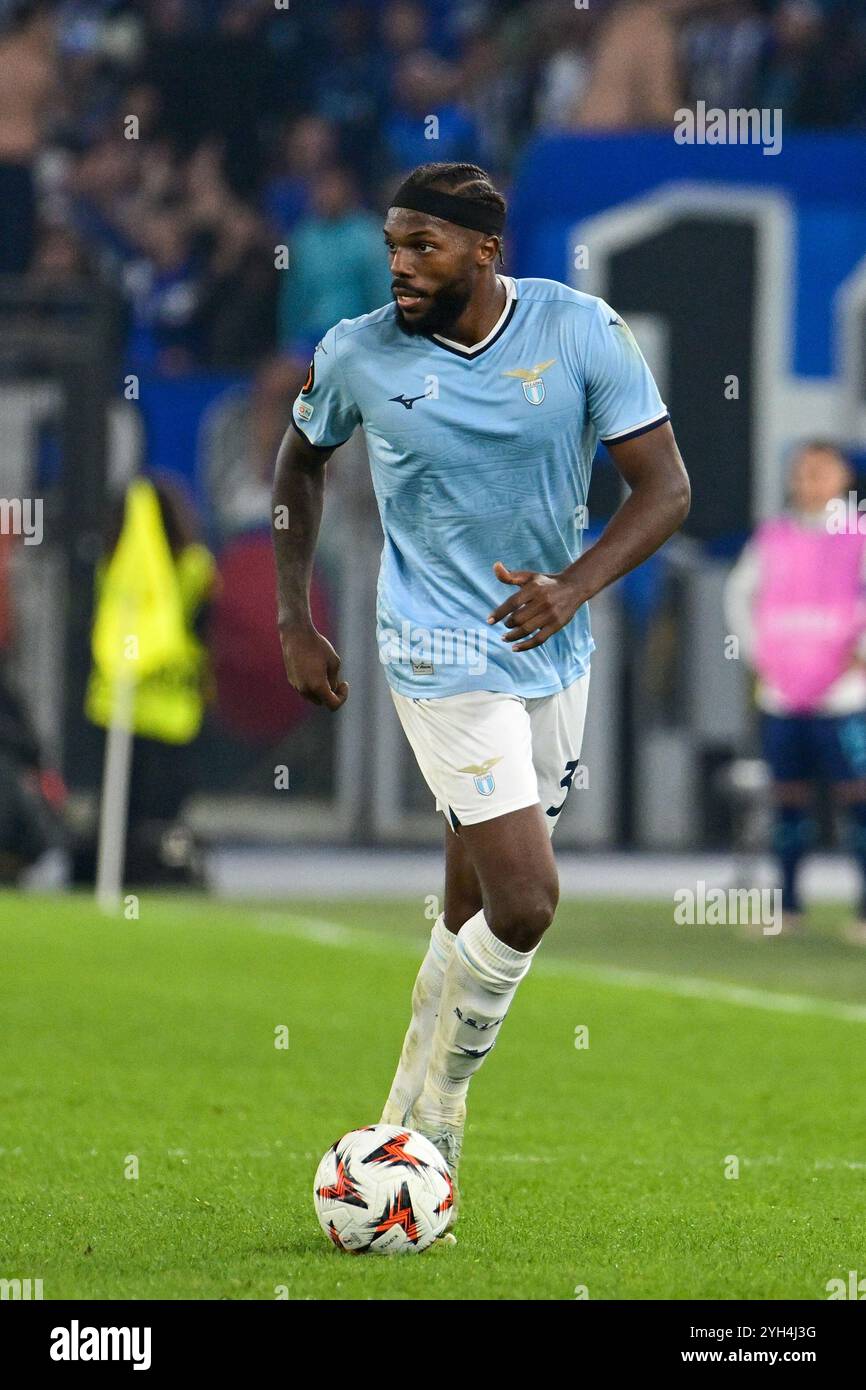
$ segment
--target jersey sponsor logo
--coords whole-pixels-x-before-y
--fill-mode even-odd
[[[297,414],[302,420],[307,421],[311,418],[314,412],[314,406],[307,402],[299,401],[297,405]]]
[[[529,369],[518,368],[503,373],[504,376],[516,378],[521,381],[524,395],[528,403],[534,406],[540,406],[544,401],[546,392],[542,373],[556,363],[557,359],[550,359]]]
[[[429,393],[426,392],[411,398],[406,398],[403,393],[388,400],[403,405],[406,409],[411,411],[415,402],[426,398]]]
[[[483,796],[490,796],[495,788],[495,780],[491,770],[502,758],[502,754],[488,759],[483,763],[478,765],[470,765],[459,769],[459,771],[473,774],[474,785],[479,794]]]

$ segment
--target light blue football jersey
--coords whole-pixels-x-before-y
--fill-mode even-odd
[[[311,444],[329,448],[343,443],[359,424],[364,430],[384,539],[377,593],[377,641],[386,676],[393,689],[412,697],[442,697],[477,689],[537,697],[559,692],[587,671],[593,646],[587,605],[540,647],[519,653],[503,640],[504,623],[488,626],[486,616],[517,590],[499,581],[491,568],[497,559],[513,570],[561,572],[580,555],[592,461],[598,442],[618,442],[660,425],[669,415],[631,331],[604,301],[550,280],[502,278],[509,296],[501,319],[484,341],[470,349],[438,336],[409,336],[398,327],[394,304],[332,327],[316,349],[307,381],[293,408],[293,423]]]

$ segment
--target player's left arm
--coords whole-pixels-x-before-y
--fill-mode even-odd
[[[615,466],[631,491],[607,525],[598,541],[565,570],[553,575],[522,570],[512,571],[499,562],[493,567],[502,583],[519,585],[519,589],[489,616],[488,624],[504,620],[509,632],[503,636],[518,652],[542,645],[548,638],[568,624],[582,604],[646,560],[683,524],[690,507],[690,483],[669,421],[634,438],[606,445]]]

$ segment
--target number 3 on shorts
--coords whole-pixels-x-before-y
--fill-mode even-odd
[[[558,806],[552,806],[548,808],[546,814],[551,817],[557,816],[564,807],[567,794],[571,787],[574,775],[579,763],[579,759],[566,761],[566,773],[559,785],[566,789],[566,796]]]

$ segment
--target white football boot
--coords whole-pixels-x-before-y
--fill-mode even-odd
[[[459,1162],[461,1154],[466,1114],[465,1104],[459,1121],[447,1124],[443,1122],[429,1123],[412,1111],[407,1121],[408,1126],[421,1134],[431,1142],[445,1161],[452,1181],[453,1193],[453,1202],[448,1223],[445,1231],[437,1241],[448,1244],[456,1244],[456,1236],[452,1233],[458,1217],[459,1199],[457,1178]]]

